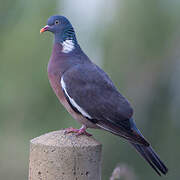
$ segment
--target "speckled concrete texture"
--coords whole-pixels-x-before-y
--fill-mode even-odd
[[[92,137],[88,137],[84,135],[78,136],[78,137],[73,134],[68,134],[64,135],[64,130],[59,131],[51,132],[36,138],[32,139],[30,142],[29,179],[30,180],[101,180],[101,153],[102,145],[98,142]]]

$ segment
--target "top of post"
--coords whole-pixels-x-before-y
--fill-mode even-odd
[[[65,147],[73,147],[71,146],[78,147],[97,146],[101,146],[101,144],[96,140],[92,137],[89,137],[85,135],[76,136],[76,135],[72,133],[66,134],[65,135],[65,130],[60,130],[58,131],[50,132],[35,138],[31,140],[31,143],[34,144],[41,144],[47,146]]]

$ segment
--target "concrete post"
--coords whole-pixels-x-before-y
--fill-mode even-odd
[[[30,142],[30,151],[29,174],[29,180],[101,180],[101,151],[102,147],[101,144],[96,141],[93,137],[89,137],[82,135],[77,137],[73,134],[69,134],[65,135],[63,130],[59,131],[52,132],[33,139]]]

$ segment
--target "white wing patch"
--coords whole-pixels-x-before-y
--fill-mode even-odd
[[[63,77],[61,77],[61,85],[63,89],[71,104],[84,116],[90,119],[92,119],[92,117],[82,108],[73,100],[75,99],[73,99],[69,96],[67,92],[65,83],[63,79]]]
[[[75,47],[73,40],[66,40],[64,41],[62,42],[64,43],[61,43],[63,47],[62,52],[64,53],[68,53],[72,51]]]

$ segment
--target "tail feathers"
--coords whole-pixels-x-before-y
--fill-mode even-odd
[[[165,175],[168,171],[167,167],[164,164],[160,159],[156,153],[154,151],[151,146],[145,146],[138,144],[137,144],[130,142],[132,145],[140,154],[149,164],[156,172],[160,177],[161,175],[161,173]]]
[[[99,121],[96,125],[103,129],[112,133],[119,136],[124,138],[132,142],[140,144],[145,146],[149,146],[150,145],[147,141],[140,133],[137,128],[135,129],[133,128],[130,130],[123,129],[123,128],[119,126],[108,121]],[[134,124],[133,126],[135,126]]]

